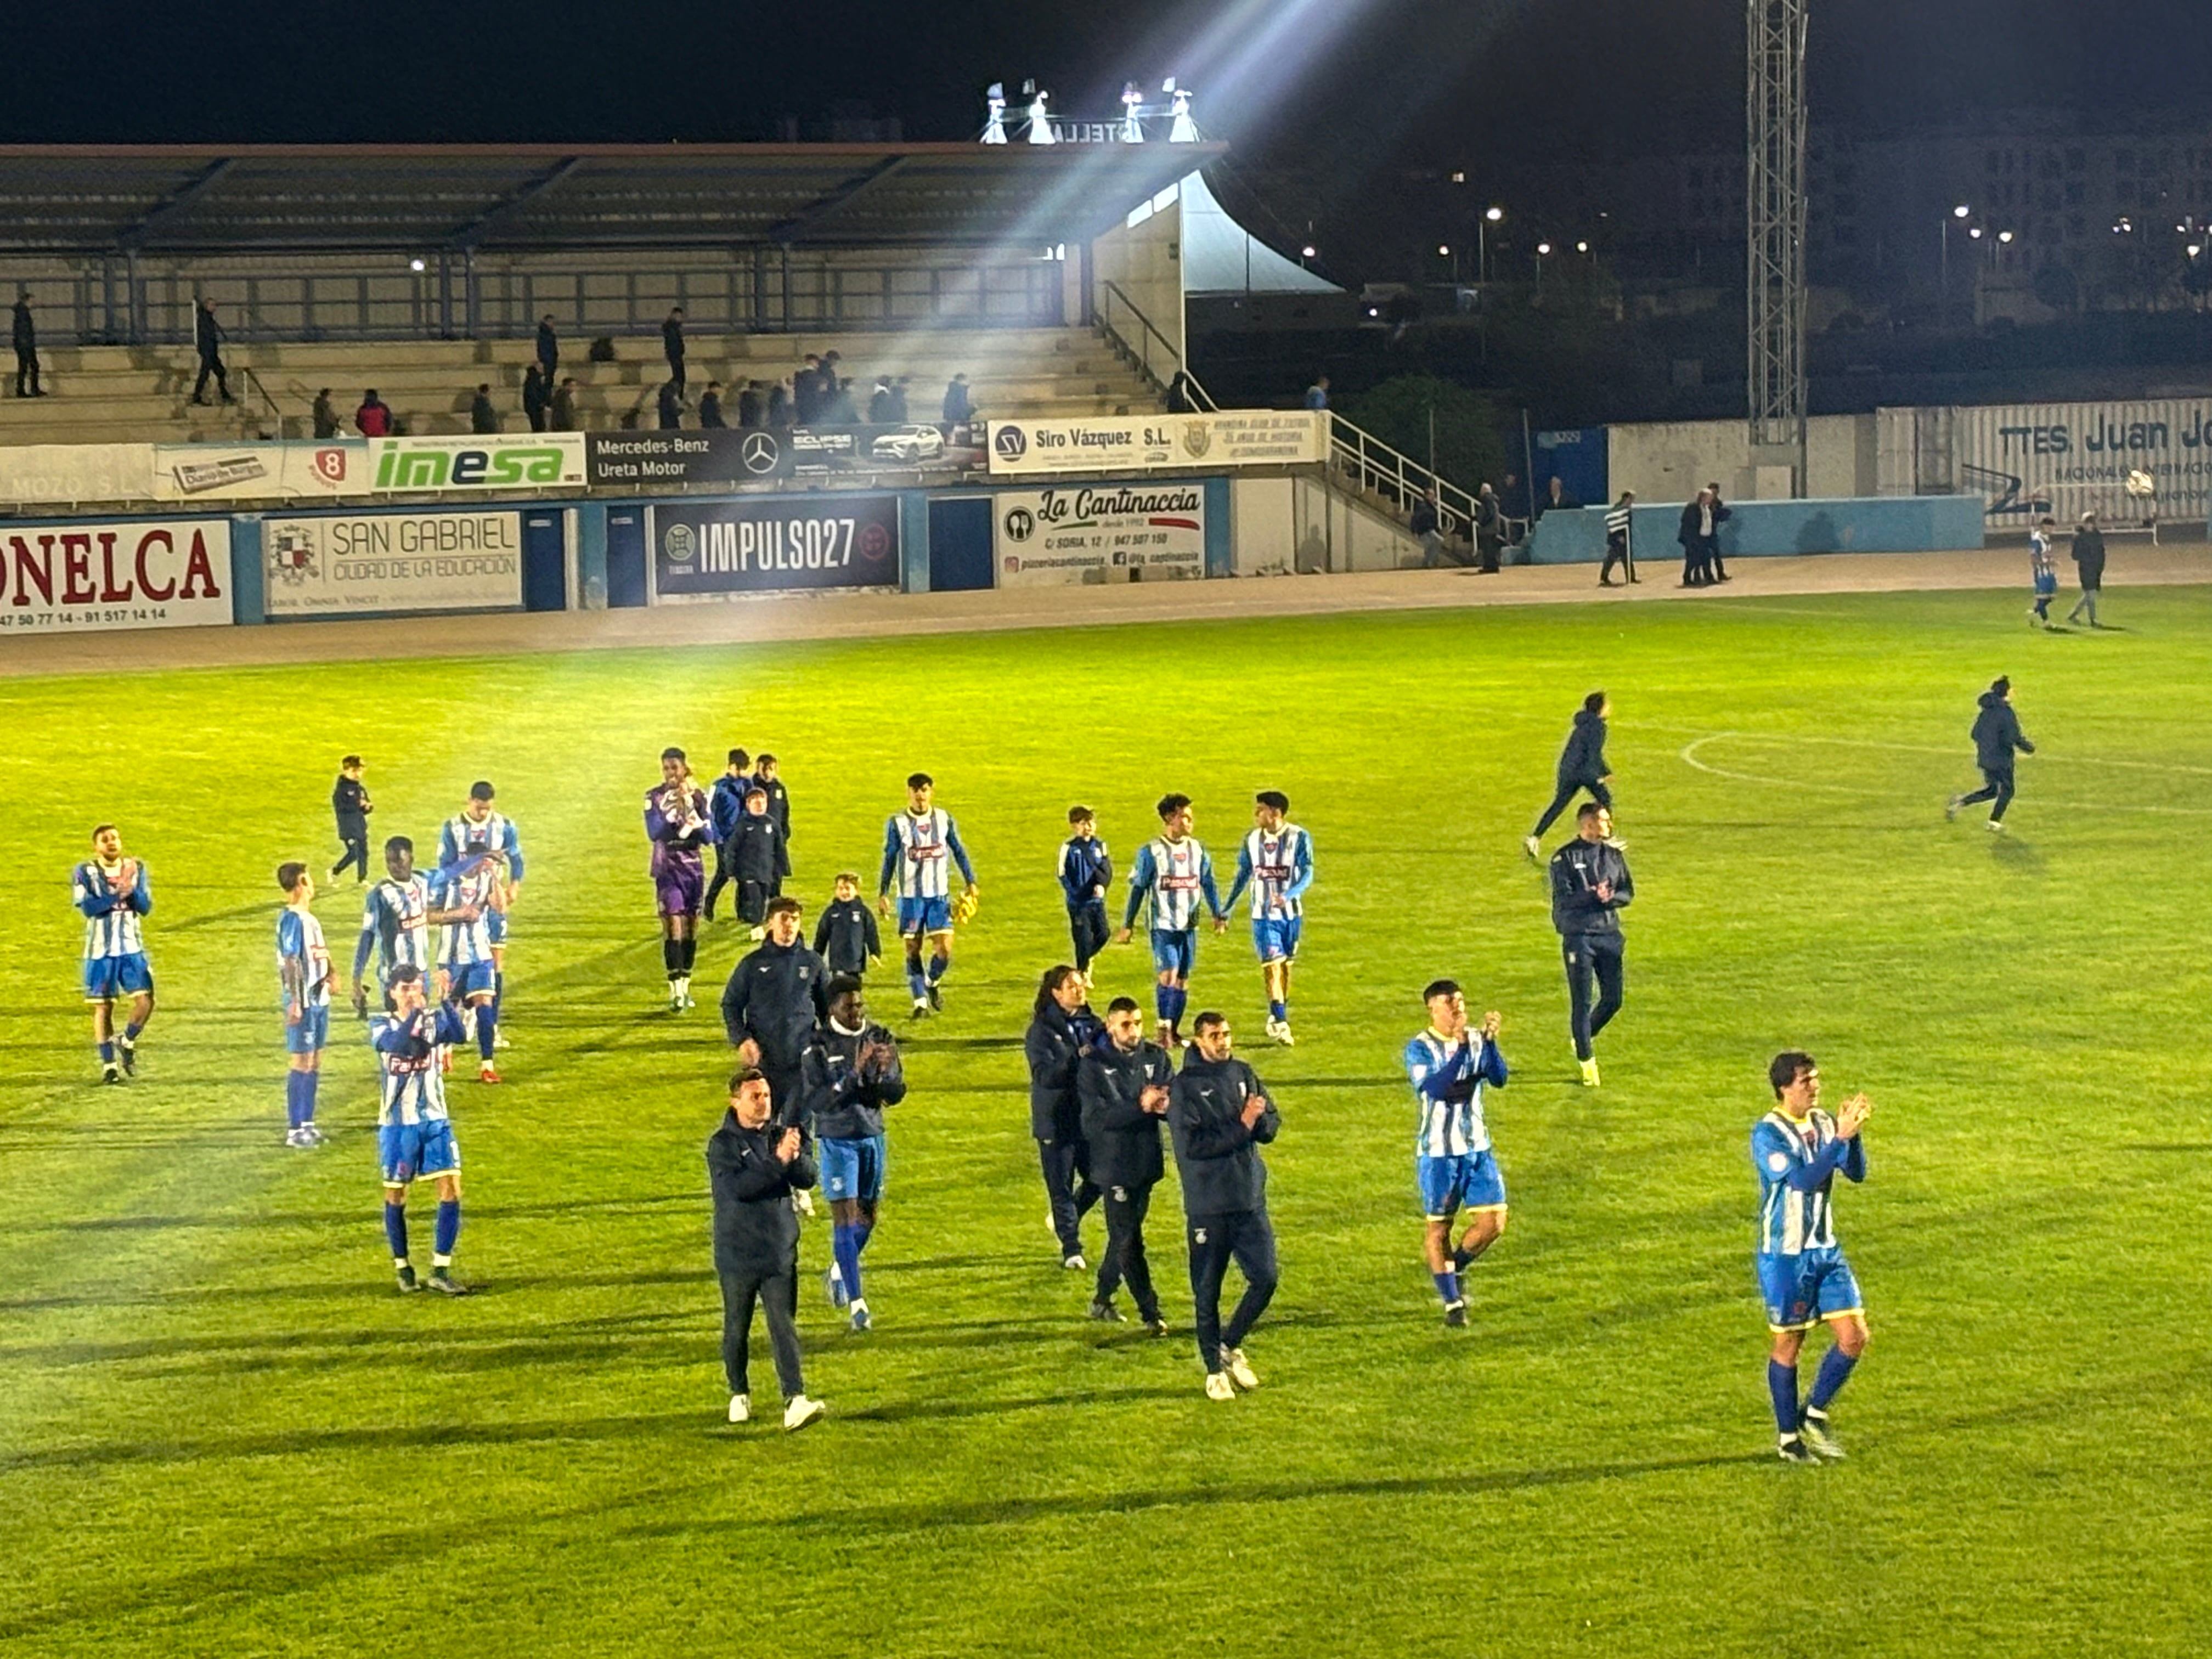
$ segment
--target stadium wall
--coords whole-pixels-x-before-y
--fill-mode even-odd
[[[1726,558],[1853,552],[1938,552],[1980,548],[1984,538],[1982,504],[1966,495],[1756,501],[1736,501],[1718,538]],[[1528,562],[1539,564],[1598,563],[1604,558],[1606,508],[1589,507],[1548,512],[1536,525],[1528,543]],[[1632,509],[1631,538],[1638,560],[1663,565],[1682,556],[1678,541],[1681,507],[1668,502]]]
[[[1610,491],[1633,490],[1640,501],[1682,503],[1692,498],[1705,483],[1717,479],[1729,501],[1788,498],[1790,489],[1789,469],[1759,465],[1753,459],[1747,422],[1735,420],[1612,426],[1607,430],[1607,472]],[[1816,498],[1838,499],[1877,495],[1875,416],[1866,415],[1814,417],[1808,425],[1807,495]]]

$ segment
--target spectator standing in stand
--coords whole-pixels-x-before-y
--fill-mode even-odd
[[[724,429],[727,424],[724,416],[720,382],[709,380],[699,404],[699,425],[703,429]]]
[[[684,330],[684,313],[681,306],[672,308],[662,326],[664,353],[669,369],[669,376],[680,399],[686,388],[685,346]]]
[[[210,376],[216,380],[220,401],[227,404],[233,401],[228,387],[227,369],[220,357],[224,332],[216,315],[216,302],[212,296],[203,296],[195,318],[195,343],[198,363],[198,374],[191,401],[195,404],[204,404],[206,385]]]
[[[1304,407],[1310,411],[1326,411],[1329,406],[1328,396],[1330,383],[1329,376],[1324,373],[1317,375],[1314,382],[1308,387],[1304,395]]]
[[[765,403],[763,384],[757,380],[748,380],[739,391],[738,401],[738,426],[744,429],[756,429],[763,426],[765,420]]]
[[[495,434],[501,430],[501,416],[490,400],[489,382],[478,385],[471,408],[471,431],[476,434]]]
[[[890,375],[879,375],[868,401],[868,420],[872,424],[889,424],[895,419],[893,413],[894,402]]]
[[[908,387],[911,377],[901,376],[891,384],[890,389],[890,419],[891,423],[903,425],[910,422]]]
[[[554,393],[550,408],[550,429],[559,432],[579,430],[575,396],[576,382],[573,376],[561,380]]]
[[[946,425],[966,424],[973,419],[974,410],[965,373],[957,373],[947,386],[941,408],[941,417]]]
[[[793,402],[789,392],[781,380],[772,384],[768,390],[763,416],[765,425],[769,428],[781,430],[791,428],[794,424]]]
[[[557,371],[559,357],[558,341],[552,315],[549,313],[542,316],[536,332],[535,354],[547,386],[551,387],[558,385]]]
[[[322,441],[336,439],[340,435],[340,419],[331,401],[331,388],[325,387],[318,392],[312,408],[313,434],[315,440]]]
[[[1547,512],[1562,509],[1578,509],[1583,504],[1565,490],[1561,479],[1555,474],[1549,479],[1547,495],[1537,505],[1536,516],[1540,518]]]
[[[45,396],[40,382],[40,367],[37,352],[35,327],[28,289],[21,290],[13,308],[12,342],[16,361],[15,393],[18,398]]]
[[[673,430],[680,428],[682,410],[684,406],[680,386],[675,380],[664,381],[657,398],[658,426],[660,430]]]
[[[803,357],[801,368],[791,377],[791,395],[794,422],[798,426],[814,424],[822,399],[821,360],[816,354],[809,353]]]
[[[530,431],[543,434],[547,428],[548,410],[550,400],[550,386],[541,365],[533,360],[526,370],[521,390],[521,402]]]
[[[1172,413],[1190,413],[1198,411],[1198,404],[1193,381],[1187,370],[1178,368],[1169,382],[1164,398],[1165,411]]]
[[[362,436],[369,438],[385,437],[393,434],[393,421],[391,409],[381,401],[375,389],[370,388],[365,392],[363,401],[355,413],[355,425]]]

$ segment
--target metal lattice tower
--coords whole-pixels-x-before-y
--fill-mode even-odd
[[[1748,369],[1750,441],[1778,463],[1787,450],[1793,472],[1793,495],[1806,493],[1805,454],[1808,393],[1806,369],[1805,178],[1806,115],[1804,88],[1808,0],[1747,0],[1747,139]]]

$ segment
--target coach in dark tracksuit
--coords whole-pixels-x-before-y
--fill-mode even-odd
[[[1611,704],[1603,690],[1589,694],[1574,717],[1571,731],[1557,764],[1555,794],[1523,843],[1531,859],[1538,856],[1540,838],[1580,792],[1586,790],[1595,802],[1609,810],[1613,801],[1607,785],[1611,772],[1603,753]]]
[[[722,1354],[732,1402],[732,1420],[738,1420],[737,1400],[749,1396],[748,1358],[750,1331],[756,1303],[764,1306],[780,1388],[787,1402],[804,1397],[801,1358],[795,1322],[799,1223],[791,1197],[816,1185],[817,1170],[796,1129],[775,1123],[763,1073],[749,1068],[732,1081],[731,1108],[706,1146],[714,1210],[714,1257],[724,1304]]]
[[[1994,831],[2002,831],[2004,814],[2014,794],[2014,753],[2034,753],[2034,745],[2026,738],[2010,703],[2009,677],[1999,677],[1978,700],[1978,713],[1970,732],[1977,748],[1977,763],[1985,781],[1983,789],[1954,797],[1947,805],[1947,819],[1954,818],[1962,807],[1987,800],[1992,803],[1987,825]]]
[[[1142,1231],[1153,1188],[1164,1170],[1160,1131],[1168,1107],[1175,1069],[1165,1051],[1145,1038],[1142,1012],[1133,998],[1116,998],[1107,1009],[1104,1038],[1081,1056],[1076,1074],[1082,1133],[1090,1151],[1091,1176],[1102,1191],[1108,1236],[1090,1316],[1114,1322],[1121,1317],[1110,1301],[1117,1285],[1126,1281],[1144,1324],[1157,1336],[1166,1332],[1150,1272]]]
[[[768,938],[736,965],[726,987],[720,1005],[727,1038],[746,1065],[760,1068],[770,1083],[778,1123],[804,1126],[805,1105],[800,1085],[804,1060],[827,1015],[825,964],[800,937],[801,907],[795,898],[777,898],[768,903]]]
[[[1024,1045],[1029,1070],[1031,1133],[1037,1144],[1051,1221],[1065,1269],[1085,1269],[1080,1237],[1080,1219],[1100,1199],[1100,1190],[1091,1179],[1090,1150],[1084,1138],[1077,1087],[1077,1062],[1098,1036],[1098,1025],[1085,1003],[1085,987],[1074,969],[1062,963],[1048,970],[1042,977]]]
[[[1194,1022],[1194,1043],[1171,1087],[1168,1117],[1186,1216],[1197,1343],[1210,1398],[1232,1398],[1235,1386],[1255,1387],[1258,1381],[1241,1352],[1243,1340],[1272,1299],[1279,1280],[1275,1240],[1265,1202],[1267,1172],[1258,1148],[1277,1139],[1279,1116],[1249,1066],[1233,1057],[1230,1028],[1219,1013],[1206,1012]],[[1219,1297],[1227,1267],[1233,1259],[1246,1278],[1245,1291],[1225,1328],[1220,1321]]]
[[[1633,900],[1632,881],[1623,854],[1610,842],[1611,815],[1605,806],[1592,801],[1578,809],[1577,836],[1554,854],[1550,865],[1553,924],[1560,935],[1571,1002],[1571,1025],[1583,1084],[1594,1086],[1599,1080],[1592,1040],[1619,1012],[1623,1000],[1623,939],[1617,912]],[[1595,1006],[1590,1000],[1590,981],[1595,977],[1599,993]]]

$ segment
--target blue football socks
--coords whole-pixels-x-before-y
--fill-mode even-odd
[[[861,1297],[860,1258],[860,1228],[851,1224],[837,1223],[833,1224],[833,1252],[840,1275],[848,1295],[856,1301]]]
[[[288,1070],[286,1088],[288,1127],[297,1130],[302,1121],[301,1082],[306,1074],[295,1070]]]
[[[495,1003],[477,1007],[476,1015],[477,1037],[481,1058],[488,1063],[493,1058],[496,1025]]]
[[[926,1000],[928,982],[921,967],[919,957],[908,959],[906,978],[911,996],[917,1001]]]
[[[1824,1410],[1846,1382],[1856,1363],[1855,1357],[1845,1354],[1840,1347],[1832,1347],[1824,1357],[1816,1374],[1815,1381],[1807,1403],[1811,1409]]]
[[[1271,1000],[1269,1006],[1270,1018],[1278,1024],[1287,1020],[1287,1003],[1280,1000]]]
[[[112,1064],[116,1058],[116,1046],[112,1040],[98,1043],[98,1055],[103,1064]]]
[[[435,1264],[443,1266],[449,1261],[457,1240],[460,1224],[461,1206],[458,1200],[441,1200],[437,1206],[434,1246]]]
[[[143,1022],[132,1021],[127,1023],[123,1036],[123,1041],[134,1043],[144,1028]]]
[[[1778,1430],[1785,1437],[1796,1435],[1799,1428],[1800,1418],[1797,1393],[1797,1369],[1794,1364],[1785,1365],[1771,1358],[1767,1367],[1767,1379]]]
[[[1457,1272],[1449,1270],[1431,1274],[1439,1294],[1447,1308],[1461,1304],[1463,1299]]]
[[[949,968],[950,961],[949,955],[940,952],[933,955],[929,961],[927,969],[927,981],[933,985],[943,978]]]
[[[396,1266],[406,1264],[409,1254],[408,1232],[404,1205],[388,1202],[384,1206],[384,1226]]]

